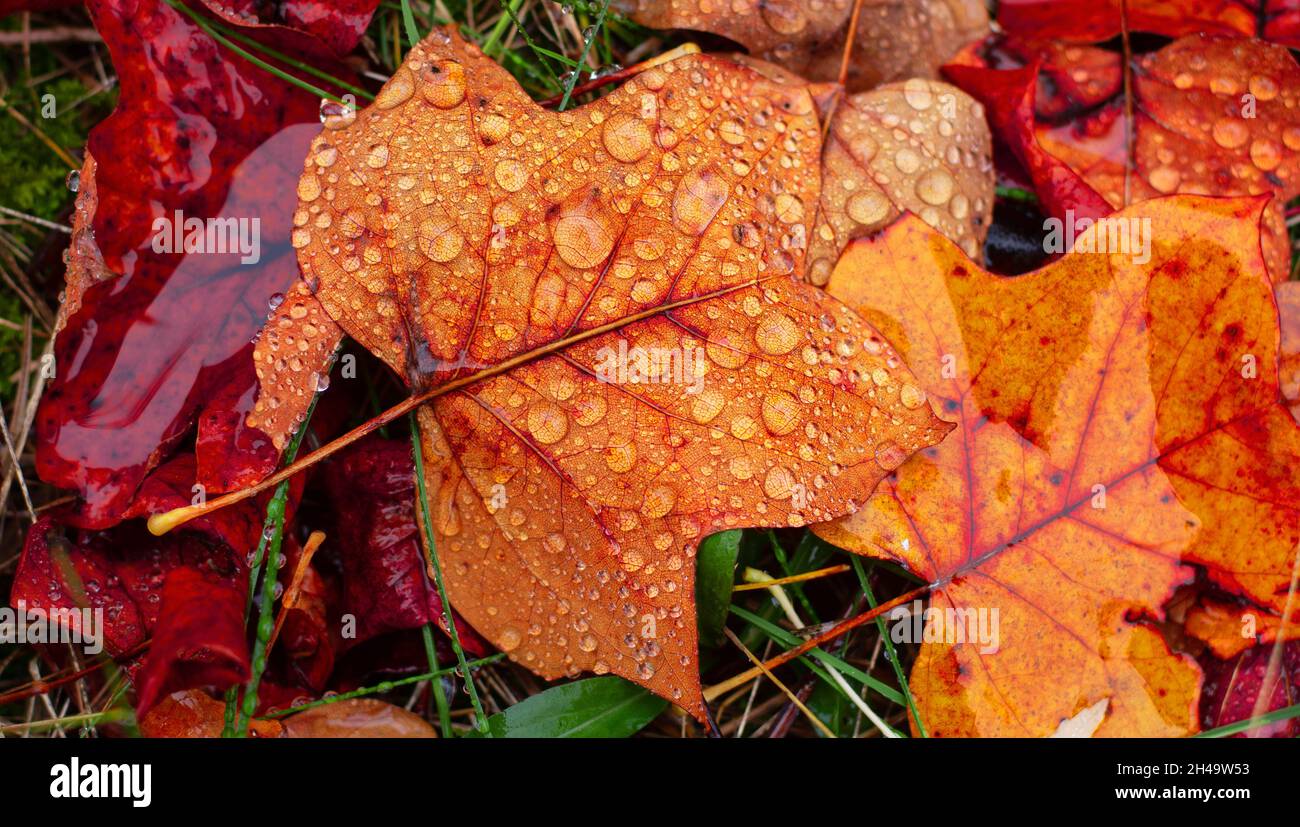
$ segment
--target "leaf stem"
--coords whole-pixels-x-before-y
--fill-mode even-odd
[[[160,536],[189,521],[240,501],[273,487],[433,399],[459,390],[574,345],[622,328],[628,325],[678,308],[708,301],[785,276],[767,276],[635,312],[630,315],[543,345],[472,373],[465,374],[411,396],[343,435],[318,448],[255,485],[225,494],[201,505],[188,506],[150,516],[148,523],[149,532]]]

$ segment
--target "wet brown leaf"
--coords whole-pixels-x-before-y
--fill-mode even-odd
[[[852,240],[883,229],[905,211],[911,211],[956,243],[971,257],[979,257],[991,221],[995,183],[991,154],[991,139],[982,106],[957,88],[941,82],[911,79],[847,97],[835,110],[823,152],[822,188],[818,221],[810,244],[808,273],[810,282],[824,286],[842,250]]]
[[[376,699],[359,698],[335,702],[312,708],[286,718],[283,722],[284,737],[291,738],[436,738],[436,732],[430,724],[418,715],[400,707]]]
[[[190,689],[167,696],[141,717],[139,724],[141,734],[150,738],[220,738],[224,724],[225,704],[200,690]],[[280,722],[253,719],[250,723],[249,731],[250,737],[281,737],[282,729]]]
[[[723,36],[744,46],[754,55],[777,63],[812,80],[838,80],[853,3],[849,0],[737,0],[728,3],[711,0],[623,0],[614,4],[638,23],[655,28],[695,29]],[[982,0],[863,0],[846,84],[850,92],[869,89],[883,83],[916,77],[936,79],[938,67],[966,44],[988,34],[988,17]]]
[[[805,84],[784,85],[727,60],[695,54],[647,71],[595,103],[563,114],[540,110],[501,68],[451,32],[439,30],[411,52],[369,110],[329,120],[306,160],[294,237],[304,278],[277,310],[256,347],[262,390],[252,420],[281,444],[316,389],[342,330],[380,357],[415,390],[439,394],[419,410],[434,534],[454,607],[486,638],[544,678],[610,672],[630,678],[702,717],[693,598],[695,545],[707,534],[735,526],[798,526],[844,514],[893,467],[946,432],[887,343],[843,305],[802,282],[807,237],[818,199],[819,123]]]

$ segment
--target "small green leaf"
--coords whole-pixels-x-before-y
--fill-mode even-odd
[[[550,688],[488,718],[488,733],[490,737],[511,738],[618,738],[631,736],[647,725],[667,707],[666,701],[621,678],[610,676],[582,680]]]
[[[716,647],[722,643],[722,629],[730,606],[736,566],[743,532],[737,529],[720,532],[705,538],[699,546],[697,556],[696,587],[697,619],[700,643],[705,647]]]

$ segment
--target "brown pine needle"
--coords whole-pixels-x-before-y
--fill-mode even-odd
[[[0,99],[0,107],[19,123],[30,131],[43,143],[48,147],[72,170],[78,170],[82,165],[65,150],[38,128],[28,119],[4,101]]]
[[[296,606],[301,590],[302,583],[309,568],[313,555],[327,537],[323,531],[313,531],[303,547],[290,583],[284,594],[274,627],[266,647],[266,652],[270,652],[276,641],[287,616],[287,612]]]
[[[785,694],[790,701],[807,717],[809,721],[825,735],[830,738],[836,738],[835,733],[823,722],[782,682],[749,650],[729,628],[724,627],[723,631],[732,643],[754,664],[756,668]]]
[[[846,36],[846,41],[837,82],[844,88],[846,85],[852,51],[855,44],[856,31],[862,6],[864,0],[855,0]]]
[[[851,567],[847,564],[841,564],[781,578],[772,579],[759,582],[739,584],[733,587],[733,592],[746,591],[764,589],[771,587],[812,580],[847,572]]]
[[[153,640],[149,638],[127,651],[110,659],[100,658],[91,665],[72,671],[68,668],[12,689],[0,695],[0,705],[15,703],[34,697],[47,694],[57,688],[90,675],[104,667],[109,660],[124,662],[147,650]]]

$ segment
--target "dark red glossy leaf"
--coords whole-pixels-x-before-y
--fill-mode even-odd
[[[26,11],[51,11],[81,5],[80,0],[0,0],[0,18],[8,15]]]
[[[1177,37],[1198,32],[1255,36],[1292,46],[1300,46],[1300,0],[1002,0],[998,6],[998,20],[1003,29],[1012,34],[1084,42],[1104,41],[1121,33],[1123,26],[1123,3],[1127,1],[1128,30]]]
[[[225,687],[247,677],[248,657],[244,618],[248,557],[260,541],[265,501],[261,500],[221,510],[191,523],[182,531],[157,538],[149,533],[141,519],[127,519],[107,530],[71,532],[57,522],[57,516],[45,516],[31,529],[16,574],[10,602],[23,601],[29,609],[80,608],[103,609],[105,652],[121,656],[150,640],[148,653],[136,674],[140,710],[146,711],[171,692],[195,686]],[[307,597],[289,612],[277,649],[276,679],[319,691],[333,668],[335,647],[326,618],[326,586],[310,568],[305,578]],[[143,482],[127,517],[189,503],[195,476],[195,459],[185,453],[162,466]],[[299,549],[292,536],[285,536],[285,553],[292,566]],[[294,512],[301,484],[291,486],[287,512]],[[283,692],[293,698],[302,695],[301,689],[286,685]]]
[[[432,620],[445,630],[442,603],[426,571],[414,509],[417,502],[413,460],[409,442],[374,439],[357,444],[329,464],[323,477],[338,519],[333,536],[342,559],[343,581],[342,612],[356,617],[356,637],[343,642],[346,649],[387,632],[421,627]],[[470,627],[458,618],[457,627],[464,650],[477,657],[491,649]]]
[[[161,538],[151,537],[140,521],[130,521],[104,532],[84,532],[72,538],[48,515],[37,522],[29,532],[9,600],[16,607],[21,600],[28,609],[103,609],[105,651],[113,656],[129,652],[150,637],[159,621],[164,581],[171,572],[181,569],[204,571],[236,583],[246,577],[242,562],[237,560],[229,547],[200,532],[188,531]]]
[[[113,656],[129,652],[156,633],[162,608],[164,584],[170,574],[181,569],[202,573],[210,580],[243,590],[247,577],[245,559],[258,543],[262,521],[260,504],[253,503],[223,510],[191,523],[185,531],[159,538],[149,534],[142,520],[126,520],[109,530],[73,532],[58,523],[56,515],[45,515],[29,530],[9,600],[14,605],[23,600],[29,608],[49,609],[98,608],[104,610],[104,650]],[[196,468],[192,456],[181,456],[163,466],[141,487],[136,508],[171,508],[188,502]]]
[[[134,502],[124,515],[128,518],[146,517],[153,511],[183,506],[191,502],[195,495],[196,477],[196,462],[193,457],[183,454],[165,463],[146,479],[138,491]],[[223,510],[194,521],[190,528],[208,535],[233,550],[245,555],[254,549],[258,543],[264,520],[264,499],[258,504]],[[290,521],[304,482],[300,480],[291,485],[286,508],[286,519]]]
[[[379,0],[282,0],[271,4],[263,0],[234,0],[228,3],[217,0],[203,0],[204,5],[214,14],[231,23],[247,26],[285,26],[311,34],[322,42],[335,54],[342,55],[352,50],[363,35]]]
[[[208,37],[189,17],[161,0],[91,0],[90,13],[110,52],[122,86],[118,109],[91,132],[76,219],[77,226],[62,330],[56,341],[56,376],[38,411],[37,468],[44,481],[79,490],[86,502],[74,522],[99,529],[120,520],[144,477],[170,453],[198,421],[198,480],[212,493],[260,479],[274,464],[278,453],[263,434],[242,424],[256,394],[250,343],[278,293],[296,280],[297,266],[287,241],[295,203],[283,195],[293,190],[308,142],[319,129],[319,99],[243,60]],[[177,254],[165,251],[166,225],[157,222],[212,219],[243,221],[242,252]],[[249,35],[345,78],[329,47],[312,35],[279,26],[253,26]],[[285,20],[309,19],[334,47],[354,42],[359,3],[344,3],[348,23],[329,22],[324,5],[302,3],[280,8]]]
[[[1300,702],[1300,641],[1283,644],[1280,651],[1273,645],[1255,646],[1226,661],[1207,656],[1201,660],[1205,676],[1202,701],[1203,726],[1207,729],[1234,723]],[[1300,733],[1300,719],[1291,718],[1283,721],[1264,725],[1235,737],[1259,736],[1294,737]],[[1264,704],[1258,703],[1262,691],[1269,691]]]
[[[165,578],[161,591],[161,609],[150,649],[137,679],[137,713],[143,715],[163,697],[179,690],[200,687],[223,689],[247,679],[250,673],[249,652],[243,622],[245,591],[226,579],[213,578],[193,568],[177,568]]]

